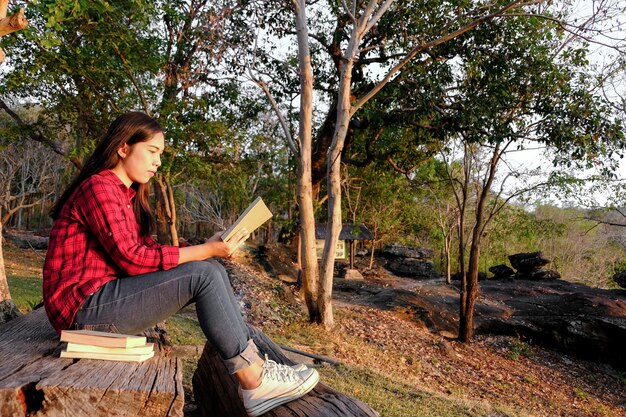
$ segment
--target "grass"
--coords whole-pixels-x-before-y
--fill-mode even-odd
[[[167,332],[170,337],[173,344],[178,345],[204,345],[206,341],[205,337],[199,326],[198,322],[195,318],[189,317],[184,311],[172,316],[166,320]]]
[[[25,313],[33,310],[38,304],[42,302],[42,280],[38,277],[16,277],[12,276],[7,279],[13,301],[21,312]]]
[[[10,291],[12,298],[19,310],[25,313],[30,311],[42,301],[42,267],[45,256],[45,251],[26,249],[22,249],[3,241],[3,252],[5,264],[5,270]]]
[[[359,338],[338,331],[329,332],[318,326],[310,325],[304,321],[299,322],[295,321],[280,329],[265,329],[266,333],[277,343],[297,347],[330,357],[349,357],[357,361],[360,365],[344,364],[337,366],[323,366],[319,368],[323,382],[337,390],[362,401],[381,413],[381,417],[458,417],[465,416],[516,417],[526,416],[531,414],[510,409],[505,406],[491,404],[467,397],[458,387],[452,387],[450,396],[430,390],[419,383],[421,368],[419,363],[408,364],[403,359],[400,353],[384,349],[365,342]],[[335,311],[336,320],[340,322],[343,316],[353,314],[340,311]]]
[[[510,347],[509,353],[508,355],[510,359],[517,360],[523,357],[530,358],[532,355],[532,346],[519,339],[516,339]]]

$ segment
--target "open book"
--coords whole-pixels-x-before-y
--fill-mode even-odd
[[[243,228],[247,229],[248,233],[251,233],[272,217],[272,214],[263,201],[261,197],[257,197],[230,227],[226,231],[222,233],[222,241],[227,242]]]

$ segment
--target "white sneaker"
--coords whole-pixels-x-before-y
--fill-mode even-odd
[[[292,367],[285,365],[281,365],[271,360],[266,360],[263,366],[262,377],[262,381],[258,388],[250,390],[245,390],[240,388],[240,394],[245,408],[248,414],[253,417],[259,416],[273,408],[301,397],[313,389],[319,381],[319,375],[315,369],[309,369],[305,367],[303,371],[296,371]]]
[[[305,364],[301,363],[300,363],[289,366],[295,371],[299,373],[308,369],[308,368]]]

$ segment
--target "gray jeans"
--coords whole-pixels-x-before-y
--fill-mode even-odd
[[[190,303],[195,302],[199,323],[207,339],[217,350],[230,372],[234,373],[259,361],[258,350],[250,338],[248,329],[243,320],[239,306],[234,296],[227,272],[222,265],[215,261],[199,261],[182,264],[170,270],[117,279],[109,282],[85,300],[75,317],[74,328],[98,330],[129,334],[138,333],[168,318]]]

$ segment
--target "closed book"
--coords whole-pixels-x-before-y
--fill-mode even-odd
[[[245,227],[248,233],[252,233],[253,232],[272,217],[272,214],[265,204],[261,197],[257,197],[239,217],[221,236],[224,242],[228,242],[235,234]]]
[[[126,348],[146,345],[146,337],[96,331],[86,330],[63,330],[61,333],[61,342],[67,342],[104,347],[117,347]]]
[[[148,343],[142,346],[132,347],[128,348],[116,347],[105,347],[90,345],[79,344],[70,342],[71,343],[67,343],[66,351],[71,352],[101,353],[108,354],[132,354],[137,355],[148,354],[154,350],[154,343]]]
[[[146,354],[120,354],[85,352],[74,352],[63,350],[60,354],[61,359],[62,358],[95,359],[104,360],[114,361],[135,362],[142,362],[154,356],[154,350]]]

